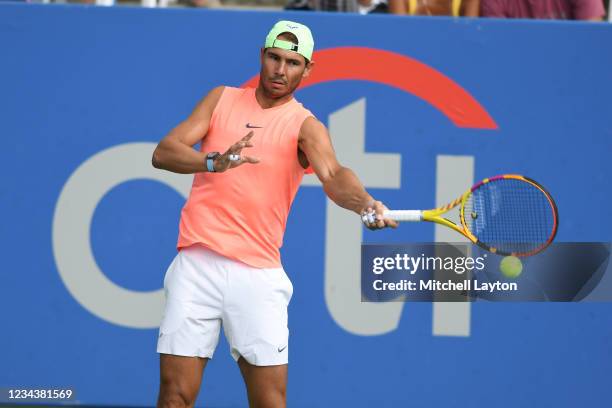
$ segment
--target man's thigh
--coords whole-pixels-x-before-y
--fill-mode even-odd
[[[288,373],[288,365],[257,366],[250,364],[242,357],[237,361],[247,388],[249,402],[250,408],[284,408],[286,405],[286,392]]]
[[[198,395],[200,387],[204,369],[207,363],[208,358],[178,356],[167,354],[160,354],[160,387],[158,403],[158,407],[170,406],[177,403],[183,404],[186,406],[193,406]]]
[[[245,266],[235,266],[228,275],[229,285],[231,289],[226,292],[223,315],[223,325],[226,337],[230,346],[230,352],[237,362],[241,356],[250,364],[256,366],[275,366],[287,364],[289,351],[288,342],[289,333],[287,308],[293,291],[292,284],[282,268],[262,269],[252,268]]]
[[[163,318],[160,327],[157,348],[157,352],[161,354],[207,358],[212,358],[218,342],[220,333],[223,304],[223,287],[226,281],[225,271],[217,267],[214,260],[205,249],[196,246],[183,249],[177,255],[168,269],[164,279],[164,286],[166,299]]]

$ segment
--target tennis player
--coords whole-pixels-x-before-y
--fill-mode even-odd
[[[352,171],[338,163],[326,127],[296,100],[293,95],[301,80],[309,76],[315,64],[312,60],[314,41],[309,28],[296,22],[280,21],[273,26],[260,53],[261,65],[259,86],[255,89],[224,87],[215,88],[198,104],[190,116],[176,127],[160,142],[153,155],[153,166],[174,172],[195,174],[191,192],[181,214],[178,243],[179,252],[167,271],[164,281],[166,304],[157,347],[160,358],[160,387],[158,407],[190,407],[194,405],[207,361],[213,356],[222,325],[231,350],[244,378],[251,407],[285,407],[288,353],[287,307],[294,289],[282,267],[279,253],[290,207],[305,172],[312,170],[320,180],[327,195],[338,205],[361,215],[375,211],[376,217],[361,217],[369,229],[396,227],[396,223],[383,217],[384,205],[370,196]],[[192,147],[201,142],[200,152]]]

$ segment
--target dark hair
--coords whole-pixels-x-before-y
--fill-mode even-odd
[[[290,41],[297,45],[299,45],[299,42],[297,37],[293,33],[289,32],[283,32],[276,37],[281,39]]]
[[[295,34],[294,34],[290,32],[283,32],[278,35],[277,38],[279,38],[283,40],[289,41],[297,45],[299,45],[299,41]],[[302,55],[305,61],[305,63],[307,66],[310,62],[310,60]]]
[[[290,41],[297,45],[299,45],[299,41],[295,34],[294,34],[290,32],[283,32],[276,37],[285,40]],[[305,64],[307,65],[311,62],[310,61],[309,59],[303,56],[305,60]]]

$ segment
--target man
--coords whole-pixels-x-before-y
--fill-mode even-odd
[[[481,12],[483,17],[508,18],[558,19],[595,21],[602,21],[605,15],[605,11],[602,0],[497,0],[481,0]]]
[[[307,10],[326,11],[349,12],[357,12],[361,14],[380,13],[387,13],[388,9],[387,0],[289,0],[284,8],[290,10]]]
[[[396,222],[383,218],[384,205],[370,196],[352,171],[338,164],[326,127],[292,97],[301,80],[309,76],[315,64],[312,58],[314,43],[310,30],[302,24],[282,20],[272,28],[260,53],[261,65],[258,89],[215,88],[198,105],[189,117],[175,128],[160,142],[153,155],[154,167],[180,173],[195,173],[192,189],[181,215],[178,244],[179,252],[165,275],[166,306],[158,341],[161,377],[158,407],[192,407],[199,391],[203,371],[217,344],[222,323],[233,356],[237,361],[246,385],[251,407],[284,407],[287,376],[288,348],[287,307],[292,294],[292,286],[281,265],[279,252],[290,206],[306,169],[312,169],[321,181],[326,194],[339,205],[360,214],[367,227],[373,229],[396,227]],[[198,153],[191,147],[200,142],[202,147]]]
[[[389,10],[391,14],[409,15],[430,16],[479,17],[479,0],[389,0]]]

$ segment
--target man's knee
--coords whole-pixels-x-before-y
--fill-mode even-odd
[[[282,408],[286,407],[286,388],[283,386],[274,387],[269,387],[266,391],[259,394],[253,408]]]
[[[197,395],[197,390],[190,389],[190,387],[175,380],[162,380],[160,386],[160,390],[158,402],[158,408],[185,408],[194,406]]]

